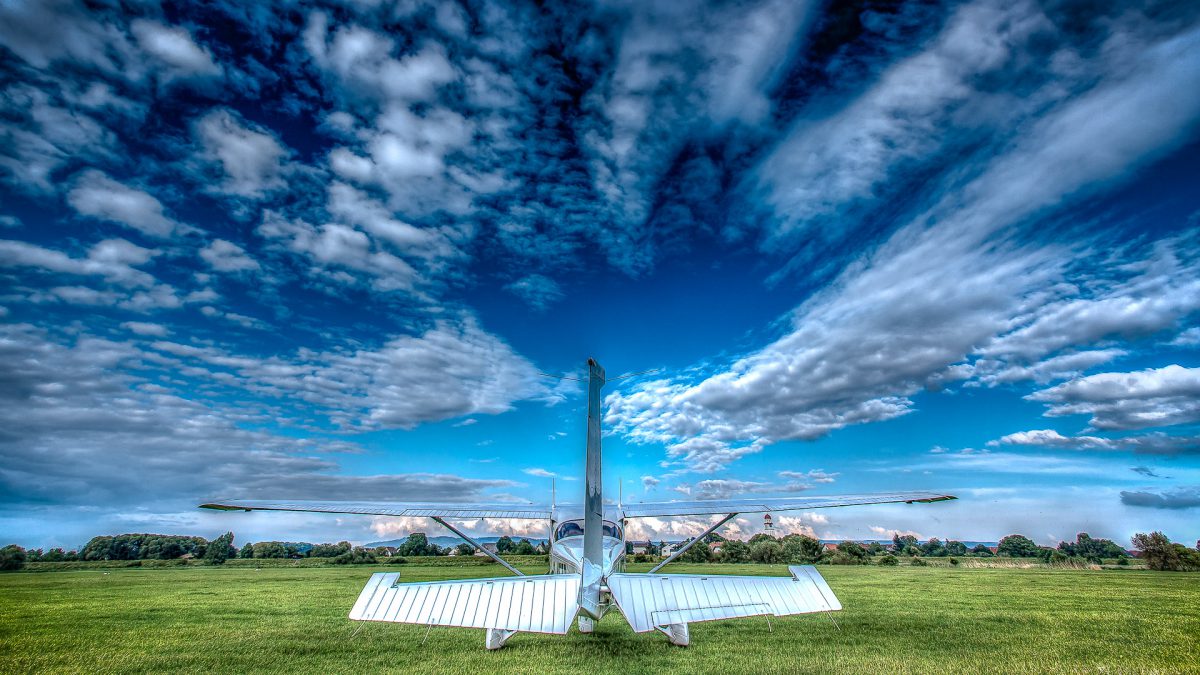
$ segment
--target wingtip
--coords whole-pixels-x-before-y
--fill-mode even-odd
[[[199,508],[224,511],[250,510],[243,508],[215,502],[207,502],[199,505]]]
[[[953,495],[940,495],[932,497],[923,498],[905,501],[906,504],[921,503],[931,503],[944,501],[957,500],[958,498]]]

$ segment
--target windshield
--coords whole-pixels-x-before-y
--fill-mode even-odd
[[[567,537],[580,536],[584,535],[582,521],[577,520],[573,521],[566,521],[559,526],[555,534],[555,539],[562,539]],[[610,521],[603,521],[603,535],[619,539],[622,539],[622,532],[619,525]]]

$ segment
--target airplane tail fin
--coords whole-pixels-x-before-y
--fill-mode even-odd
[[[605,370],[593,359],[589,359],[589,390],[586,447],[584,514],[584,541],[582,583],[579,599],[581,609],[595,618],[599,618],[600,585],[603,567],[603,515],[604,511],[602,487],[601,430],[601,390],[605,382]]]

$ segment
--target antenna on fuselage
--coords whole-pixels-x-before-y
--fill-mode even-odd
[[[551,481],[552,494],[551,505],[552,511],[556,504],[556,497],[555,480],[552,476]]]

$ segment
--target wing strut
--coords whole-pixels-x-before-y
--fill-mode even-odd
[[[523,573],[505,561],[496,554],[488,550],[475,540],[458,529],[449,524],[442,518],[438,516],[432,516],[432,519],[453,532],[460,537],[472,545],[477,549],[490,557],[517,576],[525,576]]]
[[[729,520],[737,516],[739,513],[729,513],[726,517],[721,520],[710,527],[701,534],[686,544],[667,558],[651,569],[647,574],[653,574],[679,556]]]

